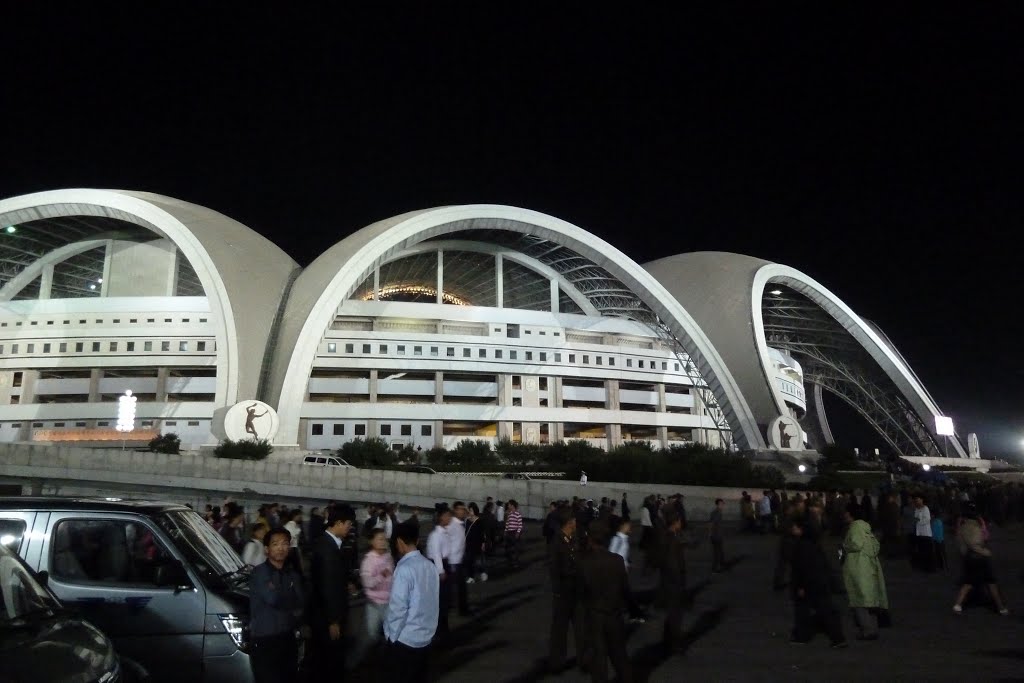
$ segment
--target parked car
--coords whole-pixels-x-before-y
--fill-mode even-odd
[[[354,468],[348,463],[343,459],[337,456],[321,455],[306,455],[302,461],[304,465],[323,466],[332,466],[337,467]]]
[[[47,587],[65,604],[74,609],[110,637],[121,656],[136,661],[154,681],[253,681],[248,654],[248,569],[227,542],[198,514],[183,505],[113,499],[80,499],[56,497],[0,498],[0,529],[21,531],[17,552],[34,571],[47,573]]]
[[[408,465],[401,468],[404,471],[419,473],[430,474],[437,474],[436,470],[428,466],[418,465]]]
[[[503,479],[518,480],[524,480],[528,481],[534,479],[531,475],[527,473],[518,473],[511,472],[505,473],[502,477]]]
[[[44,585],[46,576],[37,578],[15,551],[23,543],[25,529],[5,524],[0,527],[0,642],[0,680],[12,683],[61,683],[68,681],[123,683],[120,661],[110,640],[93,625],[70,612]]]

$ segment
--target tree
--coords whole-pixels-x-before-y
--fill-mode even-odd
[[[180,439],[178,435],[174,433],[168,433],[162,434],[150,440],[148,447],[151,452],[173,454],[180,454]]]
[[[213,454],[217,457],[230,459],[263,460],[273,451],[273,447],[267,439],[251,439],[235,441],[226,438],[215,449]]]
[[[342,445],[337,454],[352,466],[359,467],[388,467],[394,465],[397,455],[384,440],[376,437],[372,437],[367,439],[357,438]]]

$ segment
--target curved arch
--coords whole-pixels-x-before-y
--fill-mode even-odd
[[[599,316],[600,312],[595,308],[588,298],[563,276],[552,268],[531,257],[516,251],[505,249],[497,245],[466,240],[442,240],[426,243],[422,242],[387,259],[381,265],[412,255],[438,250],[465,251],[497,255],[521,265],[548,279],[553,279],[558,282],[559,286],[586,314]]]
[[[872,327],[856,314],[837,296],[812,278],[790,267],[777,264],[770,264],[760,267],[755,273],[751,293],[751,302],[755,339],[762,366],[769,384],[772,395],[781,414],[786,412],[784,400],[777,386],[771,380],[772,374],[765,335],[761,301],[768,283],[777,283],[787,286],[805,296],[819,306],[839,323],[868,353],[900,390],[920,417],[925,418],[925,425],[934,425],[934,417],[943,414],[908,365],[879,336]],[[967,457],[958,439],[952,439],[953,445],[958,457]]]
[[[433,209],[407,214],[372,225],[347,238],[317,259],[296,283],[297,298],[289,303],[288,319],[304,321],[290,329],[282,344],[291,346],[293,351],[285,366],[280,366],[274,376],[282,425],[282,442],[297,442],[300,413],[317,346],[339,306],[376,266],[393,254],[429,239],[467,229],[466,222],[471,222],[474,227],[505,230],[538,237],[569,248],[603,268],[620,281],[669,326],[686,349],[699,359],[699,369],[724,411],[739,447],[764,448],[764,440],[738,386],[709,340],[687,312],[654,277],[616,248],[584,230],[565,221],[535,211],[500,205],[468,205]]]
[[[140,226],[172,241],[191,265],[203,287],[215,324],[218,368],[215,401],[218,406],[232,405],[241,397],[255,396],[261,356],[284,284],[296,264],[274,245],[238,222],[210,209],[160,195],[122,190],[68,189],[42,192],[0,200],[0,223],[17,224],[65,216],[89,216],[114,218]],[[251,293],[254,280],[272,291],[270,301]]]
[[[61,263],[77,255],[107,244],[107,239],[92,239],[73,242],[48,253],[34,262],[0,288],[0,301],[9,301],[36,278],[40,276],[46,267]]]

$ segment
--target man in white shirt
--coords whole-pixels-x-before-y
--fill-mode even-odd
[[[761,529],[761,533],[765,533],[772,530],[773,524],[772,525],[773,517],[771,507],[770,491],[765,490],[762,497],[758,503],[758,512],[760,519]]]
[[[453,502],[453,515],[450,523],[446,529],[449,543],[449,576],[447,581],[454,581],[454,587],[457,597],[458,612],[462,616],[470,616],[470,611],[468,605],[467,577],[471,573],[464,564],[466,544],[466,535],[464,521],[467,514],[467,509],[462,501]]]
[[[914,510],[915,530],[915,546],[912,551],[912,563],[924,571],[932,571],[934,567],[934,548],[932,539],[931,520],[930,510],[925,503],[922,494],[916,492],[912,498]]]
[[[287,563],[301,576],[303,575],[299,550],[299,543],[302,532],[302,511],[296,510],[290,513],[290,519],[284,526],[291,534],[290,548]]]
[[[451,600],[450,581],[447,575],[448,558],[450,553],[449,540],[447,529],[452,518],[451,511],[446,505],[440,505],[437,509],[435,525],[428,537],[426,550],[428,559],[435,565],[440,580],[439,609],[437,635],[442,638],[448,634],[448,612]]]
[[[584,487],[587,486],[588,479],[587,475],[585,471],[582,471],[580,479],[580,485]]]

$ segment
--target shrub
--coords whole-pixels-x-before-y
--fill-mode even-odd
[[[176,433],[168,433],[162,434],[150,440],[148,447],[151,452],[173,454],[180,454],[180,439]]]
[[[254,439],[234,441],[230,439],[225,439],[214,449],[214,455],[221,458],[251,460],[263,460],[273,451],[273,447],[267,439]]]
[[[342,445],[337,454],[350,464],[356,467],[388,467],[394,465],[397,459],[397,455],[383,439],[372,437],[367,439],[357,438]]]
[[[483,471],[496,465],[498,461],[496,454],[492,451],[490,443],[485,440],[477,440],[465,439],[457,443],[455,448],[447,452],[445,465],[471,471],[476,470]]]

